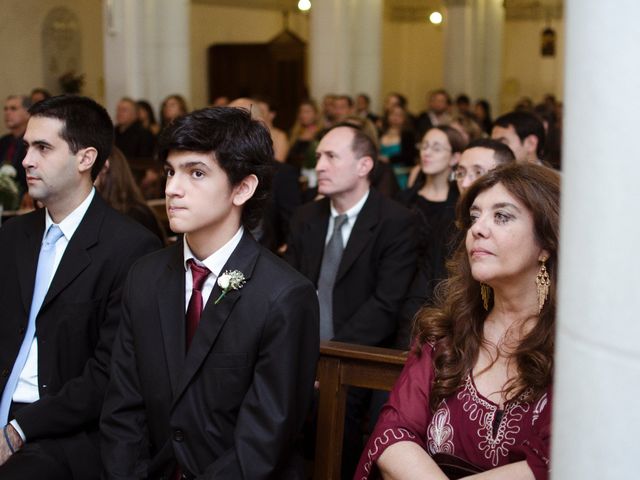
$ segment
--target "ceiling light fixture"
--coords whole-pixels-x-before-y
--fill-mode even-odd
[[[297,5],[299,10],[305,12],[311,9],[311,1],[309,0],[299,0]]]
[[[433,11],[429,16],[429,20],[432,24],[437,25],[441,24],[443,20],[443,17],[441,13],[437,11]]]

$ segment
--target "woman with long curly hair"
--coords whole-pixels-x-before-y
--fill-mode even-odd
[[[450,277],[439,285],[436,305],[420,311],[416,318],[414,347],[364,451],[355,478],[414,479],[451,479],[476,474],[473,479],[547,479],[548,475],[556,293],[560,185],[559,174],[543,166],[511,164],[494,170],[477,180],[462,197],[457,210],[457,225],[466,235],[448,265]]]

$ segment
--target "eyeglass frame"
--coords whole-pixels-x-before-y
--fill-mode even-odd
[[[438,143],[430,144],[427,142],[421,142],[415,144],[416,149],[420,151],[426,151],[430,150],[435,153],[452,152],[452,148],[446,147],[443,145]]]
[[[473,169],[468,170],[464,168],[464,175],[463,172],[463,167],[457,166],[453,173],[453,175],[456,181],[461,181],[468,177],[470,178],[472,182],[476,180],[484,175],[488,173],[489,170],[481,169],[483,168],[478,168],[478,170],[481,170],[481,173],[476,174],[476,172],[473,172]]]

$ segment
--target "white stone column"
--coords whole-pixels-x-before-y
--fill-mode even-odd
[[[348,3],[341,0],[317,0],[312,3],[310,18],[310,56],[309,60],[310,68],[310,85],[311,95],[319,102],[326,93],[343,93],[348,91],[350,82],[348,69],[350,50],[348,30]]]
[[[638,478],[638,446],[640,382],[640,224],[637,212],[640,201],[640,165],[637,152],[639,90],[636,82],[640,74],[640,57],[631,53],[633,45],[640,45],[640,31],[637,27],[640,5],[636,0],[620,0],[612,7],[597,0],[569,0],[566,4],[566,68],[561,245],[558,325],[552,447],[552,480],[576,479],[589,480]]]
[[[444,38],[444,76],[445,88],[453,94],[466,93],[474,99],[486,98],[494,108],[498,105],[500,86],[502,59],[502,37],[504,22],[504,9],[502,0],[445,0]]]
[[[361,91],[368,93],[372,99],[372,103],[377,101],[380,94],[381,70],[381,60],[382,0],[316,0],[312,2],[310,37],[310,85],[311,95],[319,102],[326,93],[343,93],[354,95]],[[378,106],[372,104],[373,110]]]
[[[482,35],[483,41],[478,43],[479,49],[475,54],[476,60],[479,64],[477,77],[481,80],[477,87],[471,89],[473,98],[486,98],[492,106],[494,112],[497,112],[500,104],[500,96],[502,76],[503,44],[503,36],[505,17],[504,0],[476,0],[477,4],[482,6],[482,16],[477,16],[483,19],[482,28]]]
[[[472,61],[473,55],[473,38],[475,33],[472,28],[472,21],[473,7],[470,0],[448,0],[445,2],[446,8],[446,15],[444,21],[444,77],[445,87],[453,96],[462,92],[470,94],[470,89],[474,79],[472,79],[473,69]]]
[[[351,87],[350,92],[355,95],[361,92],[368,94],[371,99],[371,111],[377,111],[381,109],[380,99],[381,95],[382,42],[383,0],[354,0],[354,8],[352,12],[352,38]]]
[[[121,96],[130,96],[135,99],[146,98],[156,108],[165,96],[172,93],[178,93],[190,98],[189,31],[189,0],[103,0],[105,24],[104,28],[105,94],[106,107],[112,112]]]

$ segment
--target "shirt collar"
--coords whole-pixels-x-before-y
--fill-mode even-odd
[[[367,190],[363,196],[355,205],[345,212],[343,213],[347,215],[347,218],[350,223],[355,220],[362,209],[369,195],[370,190]],[[337,210],[334,207],[332,202],[330,206],[331,216],[334,220],[339,214]]]
[[[187,262],[192,259],[199,265],[204,265],[217,277],[219,276],[222,269],[239,243],[244,232],[244,227],[241,225],[236,234],[224,245],[208,257],[202,261],[198,260],[188,246],[186,236],[183,243],[184,263],[185,272],[189,269]]]
[[[91,203],[95,195],[95,188],[93,187],[83,202],[61,221],[58,225],[67,241],[69,241],[79,226]],[[50,226],[54,224],[53,220],[51,218],[48,210],[46,210],[45,221],[45,236],[48,231]]]

